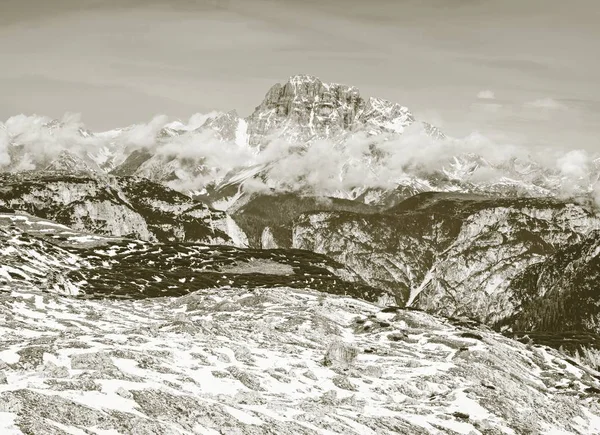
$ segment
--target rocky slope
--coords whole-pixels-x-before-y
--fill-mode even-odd
[[[288,248],[292,246],[292,233],[294,221],[305,212],[330,211],[346,211],[369,214],[381,211],[378,207],[370,206],[360,202],[337,198],[308,196],[288,193],[290,194],[254,195],[238,200],[235,207],[229,209],[233,218],[247,236],[250,246],[259,248],[278,247]]]
[[[590,233],[600,227],[600,218],[586,206],[548,198],[493,199],[468,195],[432,193],[417,195],[382,213],[369,215],[338,211],[334,212],[306,213],[298,219],[293,228],[293,246],[325,254],[349,266],[358,273],[371,285],[393,291],[400,305],[407,304],[447,316],[464,315],[494,325],[513,315],[518,307],[510,286],[511,280],[529,266],[541,262],[562,248],[581,241]]]
[[[556,350],[522,344],[468,323],[453,323],[420,312],[380,308],[358,300],[287,288],[269,288],[252,291],[232,288],[201,291],[181,297],[152,298],[135,301],[75,299],[15,289],[0,296],[0,431],[5,434],[57,435],[67,433],[209,434],[228,433],[251,434],[500,434],[551,433],[594,434],[600,431],[599,374],[559,355]]]
[[[519,304],[519,309],[513,318],[509,320],[516,330],[540,332],[579,331],[600,334],[600,310],[598,301],[600,296],[600,231],[594,231],[586,238],[580,242],[569,245],[555,252],[544,261],[530,266],[520,273],[511,283],[511,290]]]
[[[389,299],[384,292],[368,286],[357,275],[340,264],[322,255],[296,250],[253,250],[222,246],[211,246],[193,243],[153,243],[121,238],[111,238],[80,232],[54,222],[19,213],[0,213],[0,287],[8,291],[15,287],[45,289],[52,292],[88,298],[118,298],[133,299],[164,296],[179,296],[202,289],[234,286],[253,289],[275,286],[316,289],[336,294],[345,294],[383,303]]]
[[[74,229],[104,235],[130,237],[150,241],[186,241],[243,246],[247,244],[246,236],[226,213],[210,209],[204,204],[173,190],[145,179],[127,177],[95,176],[65,172],[28,172],[16,174],[0,174],[0,205],[19,210],[69,226]]]

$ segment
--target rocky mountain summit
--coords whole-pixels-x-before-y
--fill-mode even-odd
[[[236,190],[227,197],[234,196],[247,185],[258,179],[273,187],[282,187],[273,167],[283,158],[303,153],[310,144],[318,140],[326,140],[343,148],[345,143],[358,136],[369,137],[379,135],[395,137],[402,134],[407,127],[417,123],[413,114],[405,107],[380,98],[363,98],[355,87],[333,83],[324,83],[314,76],[299,75],[291,77],[284,85],[277,84],[270,89],[262,102],[249,117],[243,118],[234,111],[212,115],[199,127],[193,130],[170,130],[168,135],[162,129],[157,142],[186,141],[191,140],[221,142],[225,144],[215,143],[215,147],[229,146],[249,155],[247,164],[229,169],[223,174],[208,176],[204,160],[187,161],[174,154],[153,153],[148,150],[135,150],[122,162],[112,170],[112,174],[142,176],[158,182],[176,181],[182,172],[197,177],[201,176],[210,180],[203,188],[218,194],[209,198],[214,204],[223,199],[225,188],[232,185],[231,180],[236,179]],[[446,137],[440,130],[428,123],[419,122],[424,135],[442,141]],[[266,147],[280,147],[285,150],[280,152],[276,162],[270,162],[263,155]],[[259,170],[248,170],[258,164]]]
[[[451,138],[432,125],[420,120],[405,106],[377,97],[366,97],[354,86],[324,82],[313,76],[297,74],[284,83],[274,85],[254,111],[247,117],[240,116],[235,110],[192,117],[188,123],[158,117],[147,123],[96,133],[90,132],[78,119],[59,122],[45,118],[19,116],[0,125],[0,143],[6,156],[0,159],[0,169],[11,172],[32,171],[74,171],[98,175],[137,176],[168,185],[186,194],[196,195],[212,205],[223,208],[232,207],[240,196],[266,192],[310,194],[348,199],[381,206],[391,206],[413,194],[432,191],[490,194],[501,196],[544,196],[567,192],[574,194],[591,194],[600,179],[600,159],[587,162],[574,173],[568,159],[551,165],[525,153],[490,156],[478,149],[489,147],[481,137]],[[580,166],[581,156],[570,156]]]
[[[415,122],[415,118],[408,108],[384,99],[371,97],[367,99],[363,98],[356,87],[333,83],[324,83],[316,77],[305,75],[292,76],[285,84],[276,84],[267,93],[264,100],[247,119],[249,127],[249,143],[254,146],[264,145],[276,131],[279,138],[283,137],[293,143],[306,144],[313,140],[335,138],[350,132],[364,131],[373,135],[387,132],[402,133],[406,127]],[[440,138],[444,137],[443,133],[426,123],[428,133]]]

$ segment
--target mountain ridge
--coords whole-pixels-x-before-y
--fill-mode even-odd
[[[462,142],[471,140],[489,147],[479,136],[461,139],[446,137],[438,128],[417,119],[406,106],[376,97],[363,97],[356,87],[335,83],[326,83],[311,75],[295,75],[286,82],[275,84],[251,114],[243,119],[235,110],[192,117],[188,123],[168,121],[167,117],[157,117],[145,126],[141,124],[99,133],[89,132],[78,119],[71,117],[62,121],[22,117],[10,121],[0,129],[10,163],[0,168],[12,172],[74,169],[90,173],[110,173],[121,176],[141,176],[202,198],[216,206],[226,208],[234,205],[240,194],[273,191],[280,193],[297,192],[355,200],[380,205],[392,205],[412,194],[430,191],[488,192],[499,196],[583,194],[595,196],[600,175],[600,158],[565,154],[555,167],[541,164],[525,153],[492,159]],[[581,164],[581,157],[590,160],[575,172],[573,165]],[[313,159],[312,166],[301,161]]]

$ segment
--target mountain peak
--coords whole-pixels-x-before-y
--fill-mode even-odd
[[[285,84],[280,87],[284,87],[288,84],[290,87],[297,88],[303,86],[318,88],[323,88],[327,90],[342,90],[354,92],[358,93],[358,89],[354,86],[344,84],[335,82],[328,83],[324,82],[316,76],[305,74],[292,75]]]
[[[82,158],[74,153],[67,150],[62,150],[56,158],[49,163],[44,169],[44,171],[55,172],[84,173],[92,173],[96,172],[98,168],[91,161],[87,162]]]
[[[397,103],[391,102],[382,98],[370,97],[363,110],[360,115],[360,120],[368,127],[370,131],[377,130],[391,131],[397,133],[402,133],[406,127],[414,122],[415,118],[408,108]]]
[[[212,130],[221,140],[225,140],[237,142],[244,142],[244,140],[239,137],[242,134],[240,125],[242,125],[244,130],[246,129],[244,120],[240,118],[236,110],[232,110],[228,112],[223,112],[207,119],[205,123],[195,131],[204,131],[208,129]]]
[[[317,77],[312,75],[302,74],[298,74],[296,75],[290,76],[288,83],[296,85],[298,84],[311,83],[322,83],[320,79]]]
[[[373,134],[388,132],[395,133],[402,133],[406,127],[415,121],[414,115],[404,106],[381,98],[363,98],[356,87],[335,83],[325,83],[315,76],[302,74],[291,76],[285,84],[276,84],[267,93],[263,101],[248,118],[250,145],[262,146],[266,138],[275,133],[292,142],[299,143],[307,143],[316,139],[331,139],[350,132],[363,131]]]

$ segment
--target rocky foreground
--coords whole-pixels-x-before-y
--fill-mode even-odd
[[[131,300],[86,300],[27,290],[0,291],[0,433],[5,434],[463,434],[596,434],[600,432],[599,374],[559,355],[557,351],[541,346],[527,346],[465,321],[441,319],[418,311],[379,307],[356,299],[288,288],[252,289],[229,289],[202,290],[185,296]]]

